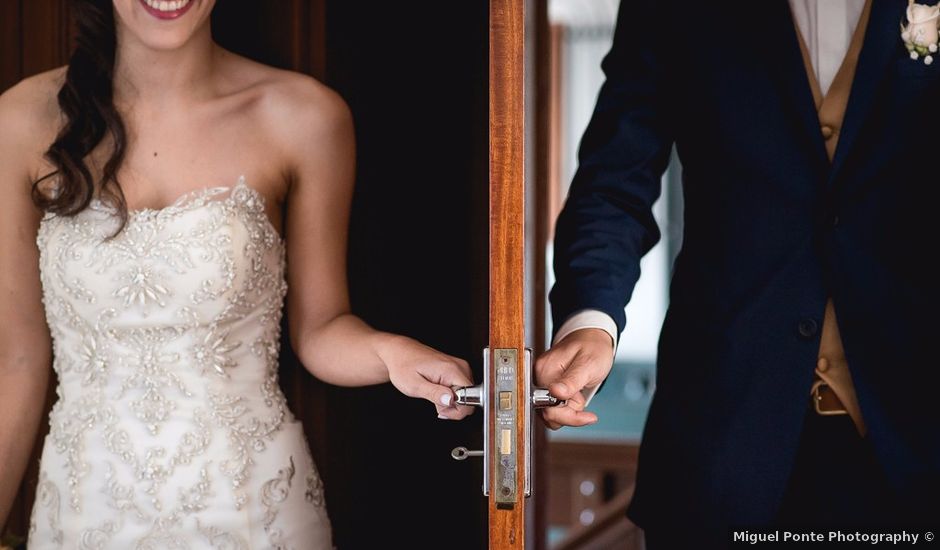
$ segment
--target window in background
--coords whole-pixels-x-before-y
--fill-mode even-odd
[[[599,415],[596,425],[582,428],[566,428],[549,432],[549,466],[551,473],[549,504],[549,541],[557,545],[575,527],[586,527],[595,522],[602,509],[617,500],[617,495],[632,486],[636,452],[653,391],[658,338],[668,304],[668,290],[673,261],[681,243],[682,222],[681,169],[674,155],[663,178],[662,196],[653,208],[663,238],[642,260],[640,278],[626,310],[627,324],[619,344],[614,366],[604,388],[591,402],[590,409]],[[618,6],[618,0],[548,0],[552,42],[551,126],[551,217],[556,218],[577,168],[577,153],[581,138],[593,112],[598,93],[605,79],[600,63],[611,47]],[[547,247],[547,289],[553,282],[551,240]],[[551,334],[551,319],[547,319],[547,341]]]
[[[605,387],[590,404],[599,415],[601,421],[586,429],[564,429],[552,433],[553,438],[636,440],[640,436],[652,390],[658,338],[668,303],[668,288],[673,260],[681,242],[681,197],[680,168],[674,156],[663,179],[663,192],[653,209],[663,238],[641,261],[641,276],[626,310],[627,326],[619,342],[614,369]],[[581,138],[589,122],[604,76],[599,64],[611,46],[617,7],[617,0],[550,0],[550,24],[560,27],[558,100],[559,140],[558,194],[563,200],[577,168],[577,153]],[[554,278],[551,268],[551,242],[548,248],[548,289]],[[551,325],[545,329],[550,336]]]

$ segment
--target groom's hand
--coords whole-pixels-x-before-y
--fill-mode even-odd
[[[612,367],[614,350],[610,335],[602,329],[588,328],[573,331],[536,360],[535,373],[536,382],[539,386],[548,388],[552,396],[567,400],[566,405],[541,409],[542,416],[547,426],[554,430],[564,426],[582,426],[592,424],[598,420],[594,413],[584,411],[585,397],[580,391],[585,388],[597,386],[607,377]]]

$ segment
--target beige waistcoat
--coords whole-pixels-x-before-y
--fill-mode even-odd
[[[833,157],[836,147],[869,17],[872,0],[867,0],[860,17],[845,57],[825,97],[823,97],[801,32],[795,28],[816,107],[821,130],[830,162]],[[844,351],[831,297],[826,304],[817,363],[815,371],[817,383],[823,382],[829,386],[853,420],[859,433],[864,436],[867,430],[859,406]]]

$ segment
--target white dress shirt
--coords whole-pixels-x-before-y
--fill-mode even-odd
[[[865,0],[789,0],[791,11],[804,40],[823,95],[825,96],[847,52],[855,29],[865,4]],[[571,333],[581,329],[594,328],[602,329],[610,335],[615,351],[619,336],[616,323],[609,315],[599,310],[586,309],[577,312],[568,317],[558,331],[553,341],[553,345]],[[599,386],[583,388],[587,404],[592,399]]]
[[[789,0],[791,10],[806,44],[813,67],[820,85],[821,93],[825,96],[840,67],[849,47],[851,39],[865,4],[865,0]]]

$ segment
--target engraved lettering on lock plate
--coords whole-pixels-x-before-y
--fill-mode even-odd
[[[495,456],[490,459],[495,460],[496,475],[494,479],[495,485],[495,499],[497,506],[510,508],[517,502],[517,480],[518,472],[516,467],[517,447],[517,392],[516,382],[518,375],[518,351],[514,349],[494,349],[494,358],[496,370],[494,393],[495,401]]]

